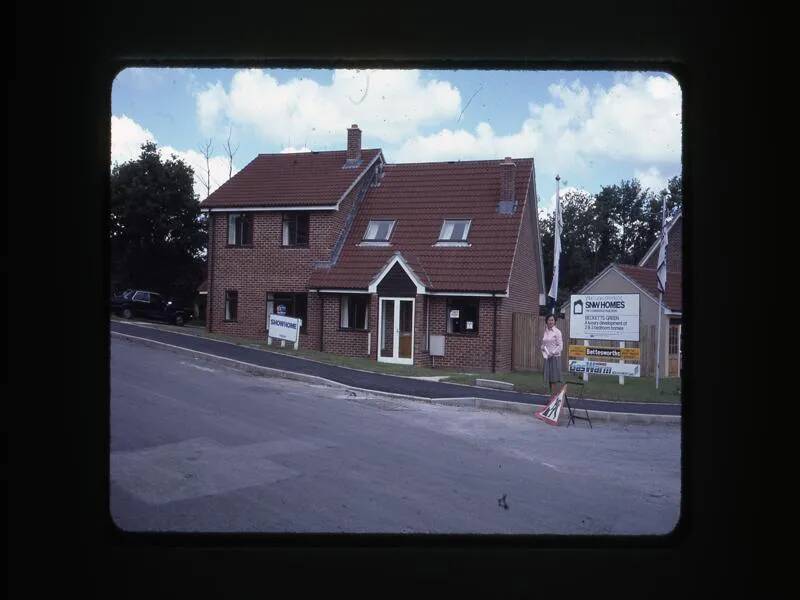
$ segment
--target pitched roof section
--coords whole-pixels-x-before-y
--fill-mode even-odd
[[[507,290],[514,253],[533,169],[533,158],[516,159],[515,195],[518,205],[512,215],[498,214],[501,181],[500,160],[385,165],[380,185],[369,190],[359,211],[338,262],[331,269],[313,271],[309,285],[314,288],[347,289],[365,289],[396,252],[400,251],[408,264],[431,291],[454,292],[503,292]],[[444,219],[471,219],[468,236],[469,247],[435,247]],[[360,246],[369,220],[396,220],[389,247]]]
[[[640,287],[646,291],[657,300],[659,295],[657,286],[656,269],[641,267],[630,265],[622,265],[618,264],[614,265],[618,270],[631,279]],[[663,299],[663,304],[672,311],[678,312],[682,312],[682,293],[681,272],[667,272],[667,284],[665,293]]]
[[[275,154],[260,154],[240,171],[211,194],[201,204],[201,208],[300,207],[330,206],[335,205],[380,153],[381,149],[368,149],[361,152],[362,162],[355,168],[344,168],[347,157],[347,151],[314,152]]]

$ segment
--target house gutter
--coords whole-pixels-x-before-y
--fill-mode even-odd
[[[207,326],[208,332],[212,332],[213,320],[213,275],[214,271],[213,264],[214,251],[213,253],[214,241],[214,224],[215,220],[212,214],[208,215],[210,234],[210,239],[208,251],[208,283],[209,287],[208,291],[207,308]]]
[[[324,352],[324,299],[322,295],[322,292],[318,290],[317,292],[320,302],[320,352]]]
[[[492,373],[496,372],[496,360],[497,338],[497,301],[498,303],[497,296],[493,293],[494,303],[494,312],[493,335],[493,352]]]

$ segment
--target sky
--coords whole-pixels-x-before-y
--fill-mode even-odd
[[[229,135],[234,149],[233,174],[261,153],[345,150],[348,126],[355,123],[362,131],[362,148],[382,148],[387,163],[501,159],[505,157],[534,157],[540,209],[548,213],[554,203],[557,173],[561,178],[561,192],[577,189],[597,194],[602,187],[635,177],[654,192],[664,188],[668,179],[681,173],[681,90],[676,78],[661,72],[585,71],[237,69],[127,68],[118,74],[112,87],[111,164],[136,158],[144,141],[155,141],[165,155],[175,154],[195,168],[195,191],[202,200],[207,193],[199,178],[206,172],[202,148],[211,140],[211,192],[229,178],[229,163],[225,148]]]

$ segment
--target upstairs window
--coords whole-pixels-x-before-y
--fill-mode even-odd
[[[340,327],[344,329],[353,329],[364,330],[368,329],[368,311],[370,296],[366,294],[341,295],[340,314]]]
[[[370,220],[364,236],[364,241],[385,242],[389,240],[395,224],[395,220]]]
[[[466,242],[471,222],[470,220],[445,220],[442,227],[439,238],[439,242]]]
[[[247,246],[252,245],[252,215],[248,213],[231,213],[228,217],[228,246]]]
[[[283,217],[282,238],[282,245],[286,247],[294,246],[301,247],[307,247],[309,239],[309,215],[305,213],[291,212],[293,213],[284,213]]]
[[[464,299],[450,299],[447,304],[447,333],[456,334],[464,334],[469,335],[478,333],[479,300],[466,298]]]

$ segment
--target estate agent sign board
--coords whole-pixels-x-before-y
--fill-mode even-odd
[[[569,337],[575,339],[588,339],[630,341],[639,341],[639,294],[589,294],[587,295],[572,295],[570,302],[570,328]]]
[[[569,358],[580,359],[616,360],[635,361],[640,361],[640,348],[623,348],[603,347],[576,345],[569,345]]]
[[[301,319],[288,317],[277,314],[269,314],[269,326],[268,337],[275,338],[292,342],[298,342],[298,334],[301,324]]]
[[[636,377],[641,377],[640,364],[630,364],[611,362],[601,362],[581,360],[569,360],[569,371],[576,373],[586,373],[602,375],[618,375]]]

